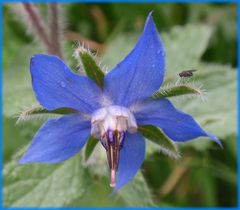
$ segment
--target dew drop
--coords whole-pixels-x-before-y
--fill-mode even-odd
[[[159,50],[158,49],[157,54],[159,54],[163,51]]]
[[[62,88],[66,87],[66,83],[62,81],[60,83],[61,87],[64,87]]]
[[[154,69],[155,65],[155,64],[153,64],[152,66]]]

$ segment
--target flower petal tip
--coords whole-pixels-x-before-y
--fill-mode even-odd
[[[148,15],[147,20],[150,18],[152,18],[154,10],[153,10],[151,11],[150,11]]]
[[[147,27],[154,27],[155,29],[155,24],[153,18],[153,11],[151,11],[148,15],[148,16],[145,23],[144,29],[146,30]]]
[[[219,145],[222,150],[223,148],[223,146],[221,141],[215,136],[209,133],[207,133],[207,136],[211,138],[213,140]]]

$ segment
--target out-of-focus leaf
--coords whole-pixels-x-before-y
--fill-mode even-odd
[[[66,207],[94,207],[100,208],[115,207],[125,207],[127,206],[125,202],[120,197],[116,198],[114,198],[110,196],[112,188],[109,185],[109,181],[107,177],[101,176],[99,177],[95,175],[94,178],[92,175],[91,179],[91,183],[87,186],[86,191],[84,197],[77,198],[67,205]]]
[[[40,48],[38,45],[33,44],[31,45],[26,45],[22,47],[21,51],[27,52],[25,53],[15,53],[12,63],[4,66],[3,79],[3,98],[4,96],[3,105],[3,115],[7,117],[11,117],[15,116],[21,110],[27,107],[38,106],[38,102],[35,98],[31,85],[31,78],[29,69],[29,65],[30,59],[33,54],[42,53],[42,50],[35,50]]]
[[[39,127],[40,127],[41,121],[35,121],[27,122],[23,124],[20,124],[16,125],[16,119],[14,118],[8,118],[4,117],[3,120],[3,153],[4,159],[3,157],[4,163],[5,163],[11,160],[12,155],[23,145],[27,144],[32,138]]]
[[[95,138],[92,136],[91,135],[87,142],[85,150],[85,161],[87,161],[91,155],[99,140]]]
[[[217,193],[216,195],[217,187],[214,178],[212,177],[210,172],[209,169],[205,168],[198,168],[200,169],[195,169],[195,171],[193,171],[195,178],[195,180],[197,183],[195,186],[197,190],[198,190],[201,192],[201,196],[199,196],[199,199],[201,199],[203,203],[204,202],[207,207],[214,207],[216,206],[217,198]]]
[[[210,4],[197,4],[199,5],[192,4],[188,4],[189,10],[188,22],[194,23],[201,19],[202,22],[206,22],[210,25],[214,27],[214,31],[207,50],[204,54],[203,57],[204,60],[220,63],[230,63],[236,66],[237,56],[237,23],[236,25],[237,17],[237,4],[226,4],[223,9],[220,5]]]
[[[107,51],[106,52],[103,56],[102,59],[103,63],[107,65],[109,71],[115,66],[122,60],[123,60],[126,55],[130,52],[136,43],[140,34],[131,33],[127,33],[125,34],[120,34],[114,39],[109,42]]]
[[[210,169],[211,173],[212,174],[220,179],[221,179],[236,186],[237,186],[237,172],[232,169],[228,166],[220,162],[216,161],[210,164],[209,164],[208,168]]]
[[[160,151],[164,152],[163,153],[168,155],[173,158],[178,159],[180,158],[180,155],[176,146],[173,141],[170,140],[161,130],[154,126],[150,125],[144,125],[146,126],[141,126],[138,128],[141,133],[142,133],[144,137],[160,146]]]
[[[86,187],[88,182],[88,177],[85,170],[81,165],[81,160],[78,155],[62,163],[52,165],[44,164],[30,164],[22,165],[17,162],[20,156],[25,151],[24,147],[12,160],[12,161],[6,164],[3,171],[4,179],[4,188],[3,193],[4,197],[3,204],[6,207],[61,207],[66,205],[76,198],[84,196]]]
[[[237,159],[238,152],[238,148],[237,144],[238,146],[238,141],[237,134],[233,134],[235,135],[232,135],[228,137],[227,138],[227,144],[226,146],[228,147],[231,154],[232,155]]]
[[[141,172],[138,172],[137,174],[131,182],[127,184],[124,188],[120,189],[118,193],[117,192],[117,196],[120,196],[127,204],[127,206],[132,207],[152,207],[156,206],[153,201],[152,198],[151,193],[147,185]]]
[[[190,24],[183,27],[177,26],[172,28],[170,32],[162,34],[163,43],[165,47],[166,53],[166,76],[169,76],[171,74],[178,76],[178,72],[179,74],[182,70],[193,69],[199,69],[198,64],[202,55],[206,49],[212,32],[212,28],[208,26],[199,24],[200,25],[190,25]]]

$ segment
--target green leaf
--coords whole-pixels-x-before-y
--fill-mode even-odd
[[[121,189],[118,191],[117,196],[121,197],[127,204],[128,207],[152,207],[156,206],[153,201],[151,193],[143,176],[141,172],[138,172],[134,179]]]
[[[166,65],[167,67],[166,72],[168,77],[170,73],[177,76],[182,70],[191,69],[200,69],[198,66],[201,57],[205,51],[208,45],[213,29],[209,26],[200,24],[196,25],[189,24],[183,27],[179,26],[173,27],[169,33],[162,33],[161,35],[165,47],[166,55]]]
[[[85,71],[88,77],[92,79],[99,87],[103,88],[104,84],[104,74],[100,67],[97,63],[93,57],[93,55],[87,50],[84,47],[80,46],[80,47],[76,49],[74,54],[76,58],[78,56],[79,56],[81,60],[81,64],[82,64]]]
[[[152,98],[156,99],[158,98],[173,97],[177,96],[193,94],[196,95],[202,95],[203,93],[203,91],[199,88],[192,86],[194,85],[186,84],[182,84],[178,85],[174,85],[166,87],[162,87],[159,91],[155,92]]]
[[[207,167],[211,173],[212,174],[220,179],[236,186],[237,186],[238,182],[237,179],[238,181],[237,173],[236,169],[234,170],[226,164],[222,163],[218,161],[213,161],[215,162],[210,163]]]
[[[4,66],[3,77],[3,112],[4,116],[9,117],[17,116],[15,115],[21,110],[26,107],[38,106],[39,104],[35,98],[31,83],[31,77],[29,69],[29,62],[32,55],[36,53],[36,48],[38,53],[43,53],[40,46],[36,44],[26,44],[21,47],[21,51],[27,52],[25,53],[19,53],[19,50],[16,50],[14,54],[11,55],[11,57],[14,62],[9,63]],[[4,53],[4,59],[10,59]]]
[[[77,111],[73,109],[69,108],[60,108],[53,110],[48,110],[42,107],[33,107],[35,108],[30,108],[23,111],[19,114],[18,118],[17,123],[28,120],[33,119],[39,119],[45,117],[54,117],[56,116],[69,114],[76,113]]]
[[[95,138],[92,136],[91,135],[87,142],[85,150],[85,161],[87,161],[91,155],[99,140]]]
[[[41,121],[29,121],[23,124],[20,124],[16,125],[16,119],[3,117],[3,156],[4,164],[11,160],[14,153],[19,150],[19,149],[22,145],[26,145],[32,138],[41,125]]]
[[[27,148],[23,148],[12,160],[12,161],[6,164],[3,171],[4,181],[3,198],[3,205],[6,207],[61,207],[66,205],[73,200],[84,196],[86,191],[85,190],[88,184],[88,180],[85,169],[81,166],[81,160],[78,155],[62,163],[56,164],[30,164],[22,165],[17,162],[23,152]]]
[[[213,176],[211,176],[211,172],[208,168],[202,167],[198,167],[200,168],[194,168],[193,172],[192,173],[193,178],[192,178],[194,183],[195,181],[195,188],[197,188],[199,192],[201,198],[207,207],[215,207],[217,204],[217,191],[216,178],[215,180]]]
[[[111,40],[108,44],[108,49],[104,54],[102,59],[104,64],[106,64],[110,70],[115,66],[130,52],[137,42],[140,35],[141,34],[131,33],[120,33],[115,39]],[[125,41],[128,40],[127,42]]]
[[[161,130],[154,126],[150,125],[144,125],[146,126],[141,126],[138,128],[141,133],[142,133],[144,137],[160,146],[160,151],[164,152],[163,153],[168,155],[173,158],[178,159],[180,158],[180,155],[176,146],[173,141],[168,138]]]

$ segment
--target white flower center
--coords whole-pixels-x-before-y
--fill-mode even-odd
[[[119,106],[115,105],[111,105],[111,106],[104,107],[95,111],[92,115],[91,124],[92,124],[91,133],[95,137],[99,138],[103,137],[105,133],[109,130],[114,131],[124,132],[129,131],[127,132],[133,133],[137,131],[137,124],[134,116],[130,111],[130,110],[124,107]]]

